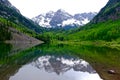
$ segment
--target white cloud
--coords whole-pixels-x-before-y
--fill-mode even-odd
[[[44,13],[49,11],[51,10],[55,11],[59,9],[63,9],[68,12],[72,14],[77,13],[94,11],[98,12],[108,1],[109,0],[9,0],[12,4],[18,8],[24,16],[31,18],[35,16],[41,14],[39,13]]]

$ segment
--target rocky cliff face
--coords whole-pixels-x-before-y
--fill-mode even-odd
[[[90,22],[94,23],[103,22],[109,20],[113,20],[120,19],[120,0],[109,0],[105,7],[102,8],[98,15],[94,16],[96,17]]]

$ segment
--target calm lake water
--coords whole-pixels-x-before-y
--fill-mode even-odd
[[[94,62],[94,57],[100,59],[104,59],[102,60],[107,61],[107,59],[105,58],[107,54],[106,51],[109,50],[109,53],[115,50],[112,50],[112,51],[107,48],[98,48],[87,46],[72,46],[60,44],[56,45],[52,45],[44,44],[29,48],[24,48],[24,50],[20,48],[15,49],[15,47],[9,44],[2,44],[1,42],[0,47],[0,80],[103,80],[99,75],[97,72],[86,60],[88,60],[88,61],[92,59]],[[86,56],[86,55],[89,55],[87,59]],[[24,43],[23,47],[25,45]],[[117,63],[118,62],[114,63],[117,64]],[[97,57],[99,56],[100,58]],[[117,58],[116,55],[115,57]],[[104,51],[104,55],[103,53]],[[111,62],[110,64],[112,64]]]

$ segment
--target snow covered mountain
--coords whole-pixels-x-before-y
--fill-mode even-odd
[[[84,25],[89,22],[89,21],[93,19],[93,17],[98,13],[95,12],[91,13],[93,12],[87,13],[83,13],[72,15],[61,9],[60,9],[55,12],[51,11],[45,14],[41,14],[33,18],[32,19],[32,20],[40,25],[40,26],[50,28],[63,28],[68,29],[78,27]]]

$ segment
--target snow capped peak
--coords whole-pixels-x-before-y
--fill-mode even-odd
[[[48,18],[52,18],[54,16],[55,12],[51,11],[48,11],[50,12],[46,13],[45,17]]]
[[[84,13],[76,14],[73,16],[64,10],[60,9],[55,12],[51,11],[50,11],[44,14],[40,14],[40,15],[33,18],[32,19],[33,21],[37,23],[41,26],[49,28],[58,28],[62,27],[63,28],[67,27],[67,29],[72,28],[73,28],[84,25],[89,22],[89,21],[93,19],[93,17],[98,13],[94,12]]]
[[[52,11],[47,12],[50,14],[54,14],[56,12]]]
[[[66,14],[66,11],[62,9],[59,9],[55,12],[65,12]]]
[[[71,18],[73,16],[64,10],[60,9],[56,11],[55,14],[56,16],[65,17]]]

